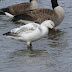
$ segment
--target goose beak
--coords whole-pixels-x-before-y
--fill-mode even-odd
[[[55,29],[54,25],[52,29],[54,29],[56,32],[56,27]]]

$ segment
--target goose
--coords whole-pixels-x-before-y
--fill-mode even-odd
[[[36,23],[29,23],[25,25],[20,26],[19,28],[15,28],[13,29],[9,32],[2,34],[5,35],[13,39],[15,39],[21,41],[27,42],[27,47],[29,50],[32,46],[32,42],[36,41],[44,37],[48,34],[49,30],[48,28],[53,29],[56,31],[56,28],[53,26],[55,26],[53,21],[49,20],[46,20],[42,22],[41,25],[40,25]]]
[[[36,0],[30,0],[30,2],[27,2],[14,5],[9,6],[5,8],[0,9],[0,15],[4,15],[8,16],[12,18],[17,15],[22,14],[24,11],[36,9],[38,8],[38,2],[37,4]]]
[[[33,22],[41,24],[44,20],[52,20],[54,22],[55,26],[57,26],[63,21],[65,13],[64,15],[64,11],[62,7],[60,6],[59,5],[57,1],[58,0],[51,0],[53,10],[46,8],[39,8],[34,10],[28,11],[16,16],[15,15],[13,19],[12,19],[14,22],[17,21],[25,23]]]

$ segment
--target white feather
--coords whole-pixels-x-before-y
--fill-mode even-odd
[[[10,17],[11,18],[15,17],[11,14],[7,12],[5,12],[6,16]]]

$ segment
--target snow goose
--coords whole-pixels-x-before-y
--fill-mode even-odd
[[[22,14],[24,11],[36,9],[38,8],[38,2],[37,4],[36,0],[30,0],[30,2],[22,3],[14,5],[9,6],[5,8],[0,9],[0,15],[5,15],[11,17],[11,18],[15,16],[16,15]]]
[[[2,34],[12,38],[13,39],[19,40],[22,41],[27,42],[27,48],[30,49],[32,45],[31,43],[34,41],[38,40],[44,37],[48,34],[49,30],[48,28],[56,30],[54,26],[54,23],[50,20],[45,20],[45,21],[40,24],[42,25],[40,25],[36,23],[31,23],[21,26],[18,28],[13,29],[9,32]]]
[[[45,8],[39,8],[35,10],[25,12],[22,14],[18,15],[13,18],[13,21],[17,21],[25,23],[29,23],[30,21],[33,22],[41,24],[44,20],[52,20],[54,22],[55,26],[57,26],[63,21],[64,17],[64,11],[62,7],[60,6],[59,5],[57,1],[58,0],[51,0],[53,10]]]

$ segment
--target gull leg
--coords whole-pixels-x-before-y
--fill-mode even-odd
[[[30,47],[28,44],[27,46],[28,50]]]
[[[32,44],[30,42],[30,50],[33,51],[32,48]]]
[[[27,42],[27,46],[28,50],[31,50],[32,52],[32,46],[31,42]]]
[[[27,49],[31,51],[33,51],[32,48],[32,44],[28,45],[27,44]]]
[[[32,50],[32,44],[30,42],[30,47]]]
[[[27,48],[30,49],[30,42],[27,42]]]

